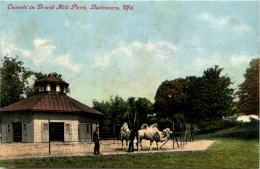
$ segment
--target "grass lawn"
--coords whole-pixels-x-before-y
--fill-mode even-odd
[[[31,168],[71,168],[69,167],[78,168],[259,168],[259,139],[250,140],[228,139],[218,139],[211,147],[204,152],[182,152],[142,155],[132,155],[110,156],[81,157],[65,158],[50,158],[25,160],[5,161],[0,161],[0,167]]]

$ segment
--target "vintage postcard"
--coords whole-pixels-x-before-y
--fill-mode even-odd
[[[1,44],[1,82],[0,167],[31,168],[199,168],[259,168],[259,59],[260,55],[259,28],[259,1],[173,1],[150,0],[61,1],[10,1],[4,0],[0,2]]]

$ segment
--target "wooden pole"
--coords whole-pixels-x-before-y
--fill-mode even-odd
[[[48,123],[49,133],[49,154],[51,154],[50,140],[50,119],[48,119]]]
[[[159,149],[161,149],[161,147],[162,147],[171,139],[166,140],[162,145],[161,145]]]
[[[181,146],[183,149],[184,145],[184,125],[185,124],[181,123]]]
[[[174,121],[173,123],[173,127],[172,125],[173,131],[173,150],[174,148],[174,139],[175,135],[174,126]]]

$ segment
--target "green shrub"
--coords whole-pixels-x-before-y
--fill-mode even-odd
[[[204,130],[204,135],[201,135],[200,138],[228,138],[247,139],[259,139],[259,120],[254,120],[254,119],[250,121],[252,122],[248,122],[242,123],[240,122],[236,125],[232,127],[218,130],[214,129],[208,130]],[[202,134],[203,134],[203,132],[199,133]]]
[[[200,126],[201,132],[199,132],[203,134],[210,133],[223,129],[225,129],[233,127],[240,125],[240,122],[238,122],[234,119],[232,119],[226,120],[222,119],[220,120],[214,121],[201,123]]]

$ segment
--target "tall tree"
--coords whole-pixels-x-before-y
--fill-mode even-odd
[[[202,117],[199,109],[196,109],[197,99],[199,99],[199,90],[201,83],[201,77],[198,77],[192,76],[190,77],[186,77],[186,79],[188,83],[188,88],[183,92],[187,93],[185,94],[184,103],[184,112],[185,120],[189,123],[194,124],[198,124]]]
[[[225,116],[232,115],[234,106],[233,103],[234,96],[233,95],[233,91],[234,91],[230,86],[232,83],[230,78],[226,76],[221,76],[221,72],[223,71],[223,68],[219,68],[218,66],[215,66],[215,68],[211,68],[206,70],[199,83],[199,84],[196,97],[194,99],[194,110],[200,115],[201,119],[201,120],[205,121],[218,120]]]
[[[148,99],[144,98],[139,98],[131,97],[129,98],[128,98],[127,102],[129,106],[128,117],[128,122],[130,123],[130,127],[134,127],[140,128],[142,124],[147,123],[148,123],[148,118],[147,120],[148,114],[152,113],[153,109],[153,105]]]
[[[127,104],[129,105],[129,109],[127,113],[127,117],[128,117],[127,121],[129,125],[129,127],[132,127],[130,128],[135,127],[133,126],[137,124],[136,123],[137,117],[136,119],[137,113],[136,103],[136,99],[135,97],[131,97],[127,99]]]
[[[18,59],[17,55],[15,58],[5,56],[2,61],[1,70],[1,107],[4,107],[16,102],[26,97],[29,97],[35,95],[39,90],[34,84],[32,85],[29,84],[29,79],[32,79],[36,81],[43,78],[50,76],[55,76],[57,79],[62,80],[62,75],[55,72],[53,73],[47,74],[43,74],[40,72],[34,72],[25,67],[23,62],[18,60]],[[68,93],[69,91],[69,87],[66,92]]]
[[[3,59],[1,69],[1,107],[4,107],[11,104],[16,102],[24,98],[25,94],[26,87],[28,86],[28,78],[32,75],[32,71],[31,71],[23,66],[23,62],[19,61],[17,56],[14,58],[5,56]]]
[[[156,93],[155,100],[155,106],[154,104],[155,111],[159,117],[163,117],[159,119],[163,119],[162,120],[168,119],[169,121],[182,122],[184,121],[184,117],[185,103],[184,103],[186,96],[185,90],[188,88],[188,81],[185,79],[181,78],[171,81],[164,81],[159,87]]]
[[[149,100],[146,98],[138,98],[136,101],[136,109],[137,113],[136,118],[137,122],[137,126],[139,129],[141,125],[145,123],[149,123],[148,118],[147,118],[149,113],[150,115],[153,111],[153,105],[150,100]]]
[[[239,90],[235,93],[238,95],[239,100],[237,106],[237,111],[242,114],[252,115],[250,114],[258,115],[259,117],[259,57],[258,59],[254,59],[250,62],[250,66],[251,67],[247,68],[245,75],[244,73],[245,81],[239,86]]]
[[[233,89],[229,88],[232,83],[229,77],[225,76],[221,76],[222,69],[217,66],[214,68],[207,69],[202,77],[186,77],[186,79],[176,79],[172,81],[166,81],[161,84],[156,92],[154,108],[161,121],[173,121],[179,123],[179,122],[198,123],[203,121],[207,122],[213,120],[218,120],[225,116],[231,115],[233,112]]]

